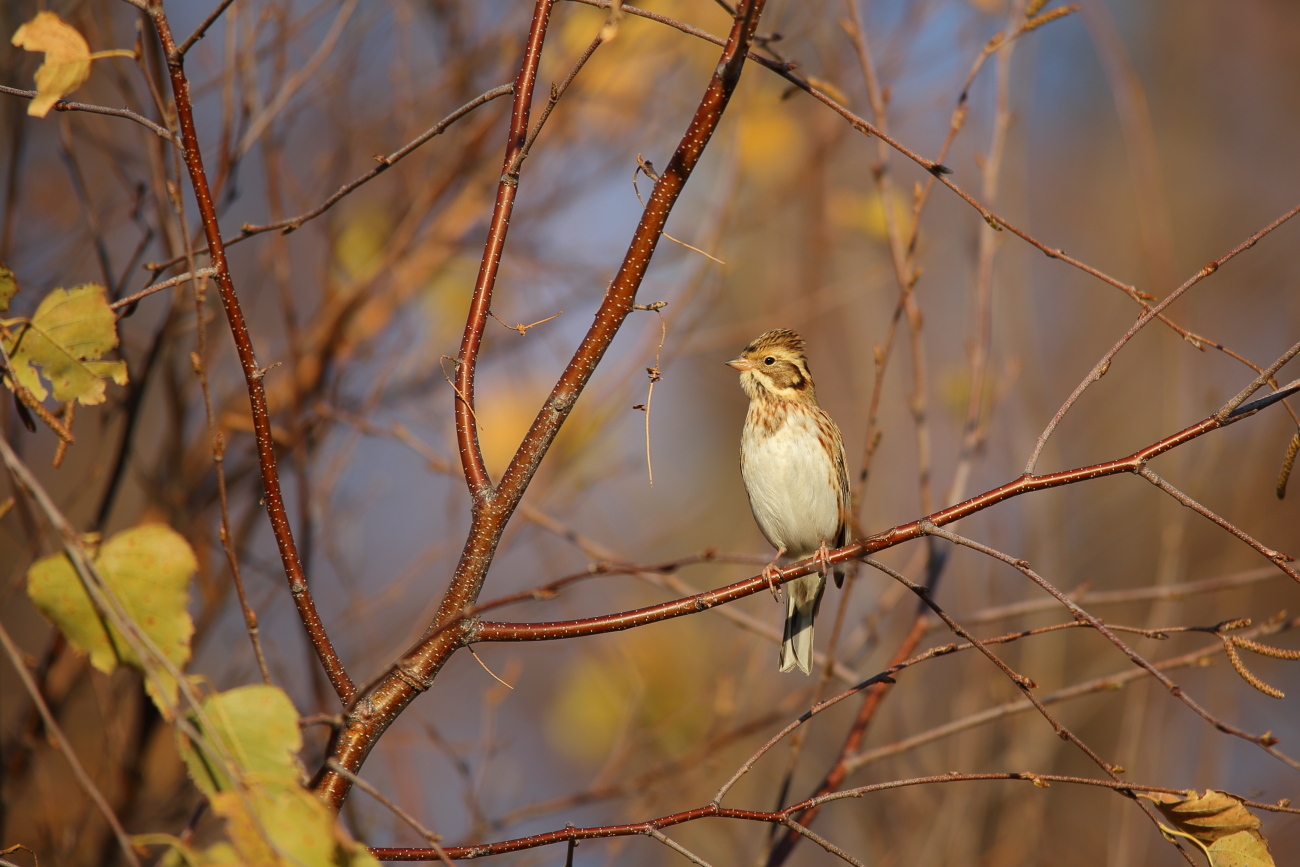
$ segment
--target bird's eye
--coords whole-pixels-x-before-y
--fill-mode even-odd
[[[767,356],[764,360],[764,364],[769,366],[775,364],[775,358],[771,356]]]

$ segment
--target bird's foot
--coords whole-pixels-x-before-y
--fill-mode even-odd
[[[824,541],[813,555],[813,559],[818,565],[821,573],[823,577],[828,576],[831,570],[830,556],[829,549]]]
[[[762,571],[762,576],[766,581],[771,592],[775,600],[780,601],[780,590],[776,581],[780,576],[780,571],[779,560],[784,553],[784,549],[780,549],[774,559]]]

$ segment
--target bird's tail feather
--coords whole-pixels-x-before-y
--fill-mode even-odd
[[[796,599],[794,594],[787,593],[787,612],[784,624],[784,631],[780,654],[780,671],[785,672],[797,667],[805,674],[811,674],[814,651],[813,634],[813,625],[818,601],[816,597],[802,600]]]

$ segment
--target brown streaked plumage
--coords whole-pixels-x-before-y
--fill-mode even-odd
[[[750,400],[741,442],[741,470],[753,513],[760,530],[777,551],[776,559],[763,572],[771,581],[780,560],[796,561],[815,555],[824,557],[829,547],[847,545],[850,524],[849,488],[842,438],[832,418],[817,405],[814,383],[806,361],[804,340],[796,332],[781,329],[763,333],[727,364],[741,373],[741,384]],[[825,563],[821,571],[786,583],[787,609],[779,669],[810,672],[813,658],[813,623],[825,584]],[[849,567],[832,567],[838,587]]]

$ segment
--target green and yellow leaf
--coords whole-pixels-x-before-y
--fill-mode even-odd
[[[201,704],[204,719],[213,727],[206,729],[194,718],[203,736],[212,739],[235,764],[235,770],[242,782],[281,787],[298,786],[301,774],[296,757],[302,743],[297,711],[287,695],[279,688],[256,684],[229,690],[206,698]],[[215,756],[216,748],[205,750],[178,731],[181,754],[197,786],[208,796],[234,788],[234,783]]]
[[[198,564],[187,541],[166,525],[152,524],[129,529],[107,540],[92,563],[141,635],[147,636],[169,662],[179,670],[189,659],[193,625],[188,612],[188,583]],[[92,665],[108,674],[121,663],[152,672],[145,685],[165,716],[176,701],[177,685],[171,675],[155,666],[146,668],[135,648],[118,629],[101,617],[70,560],[63,553],[38,560],[27,572],[28,594],[34,604],[58,627],[75,647],[89,655]]]
[[[61,402],[76,400],[83,405],[97,405],[105,400],[105,378],[123,386],[129,380],[125,361],[99,361],[101,357],[118,345],[116,318],[108,303],[104,288],[96,284],[85,284],[69,289],[56,288],[43,300],[30,320],[10,320],[0,323],[11,327],[3,339],[12,364],[13,375],[40,401],[49,395],[43,381],[49,381],[55,399]]]
[[[220,843],[203,852],[176,849],[167,857],[197,865],[222,865],[232,863],[262,867],[340,867],[378,867],[373,858],[344,832],[329,809],[301,784],[302,772],[296,757],[302,745],[297,712],[287,695],[276,687],[259,684],[241,687],[207,697],[201,702],[201,714],[191,714],[190,722],[200,731],[199,743],[178,730],[179,750],[197,786],[207,795],[215,813],[225,820],[228,843]]]

